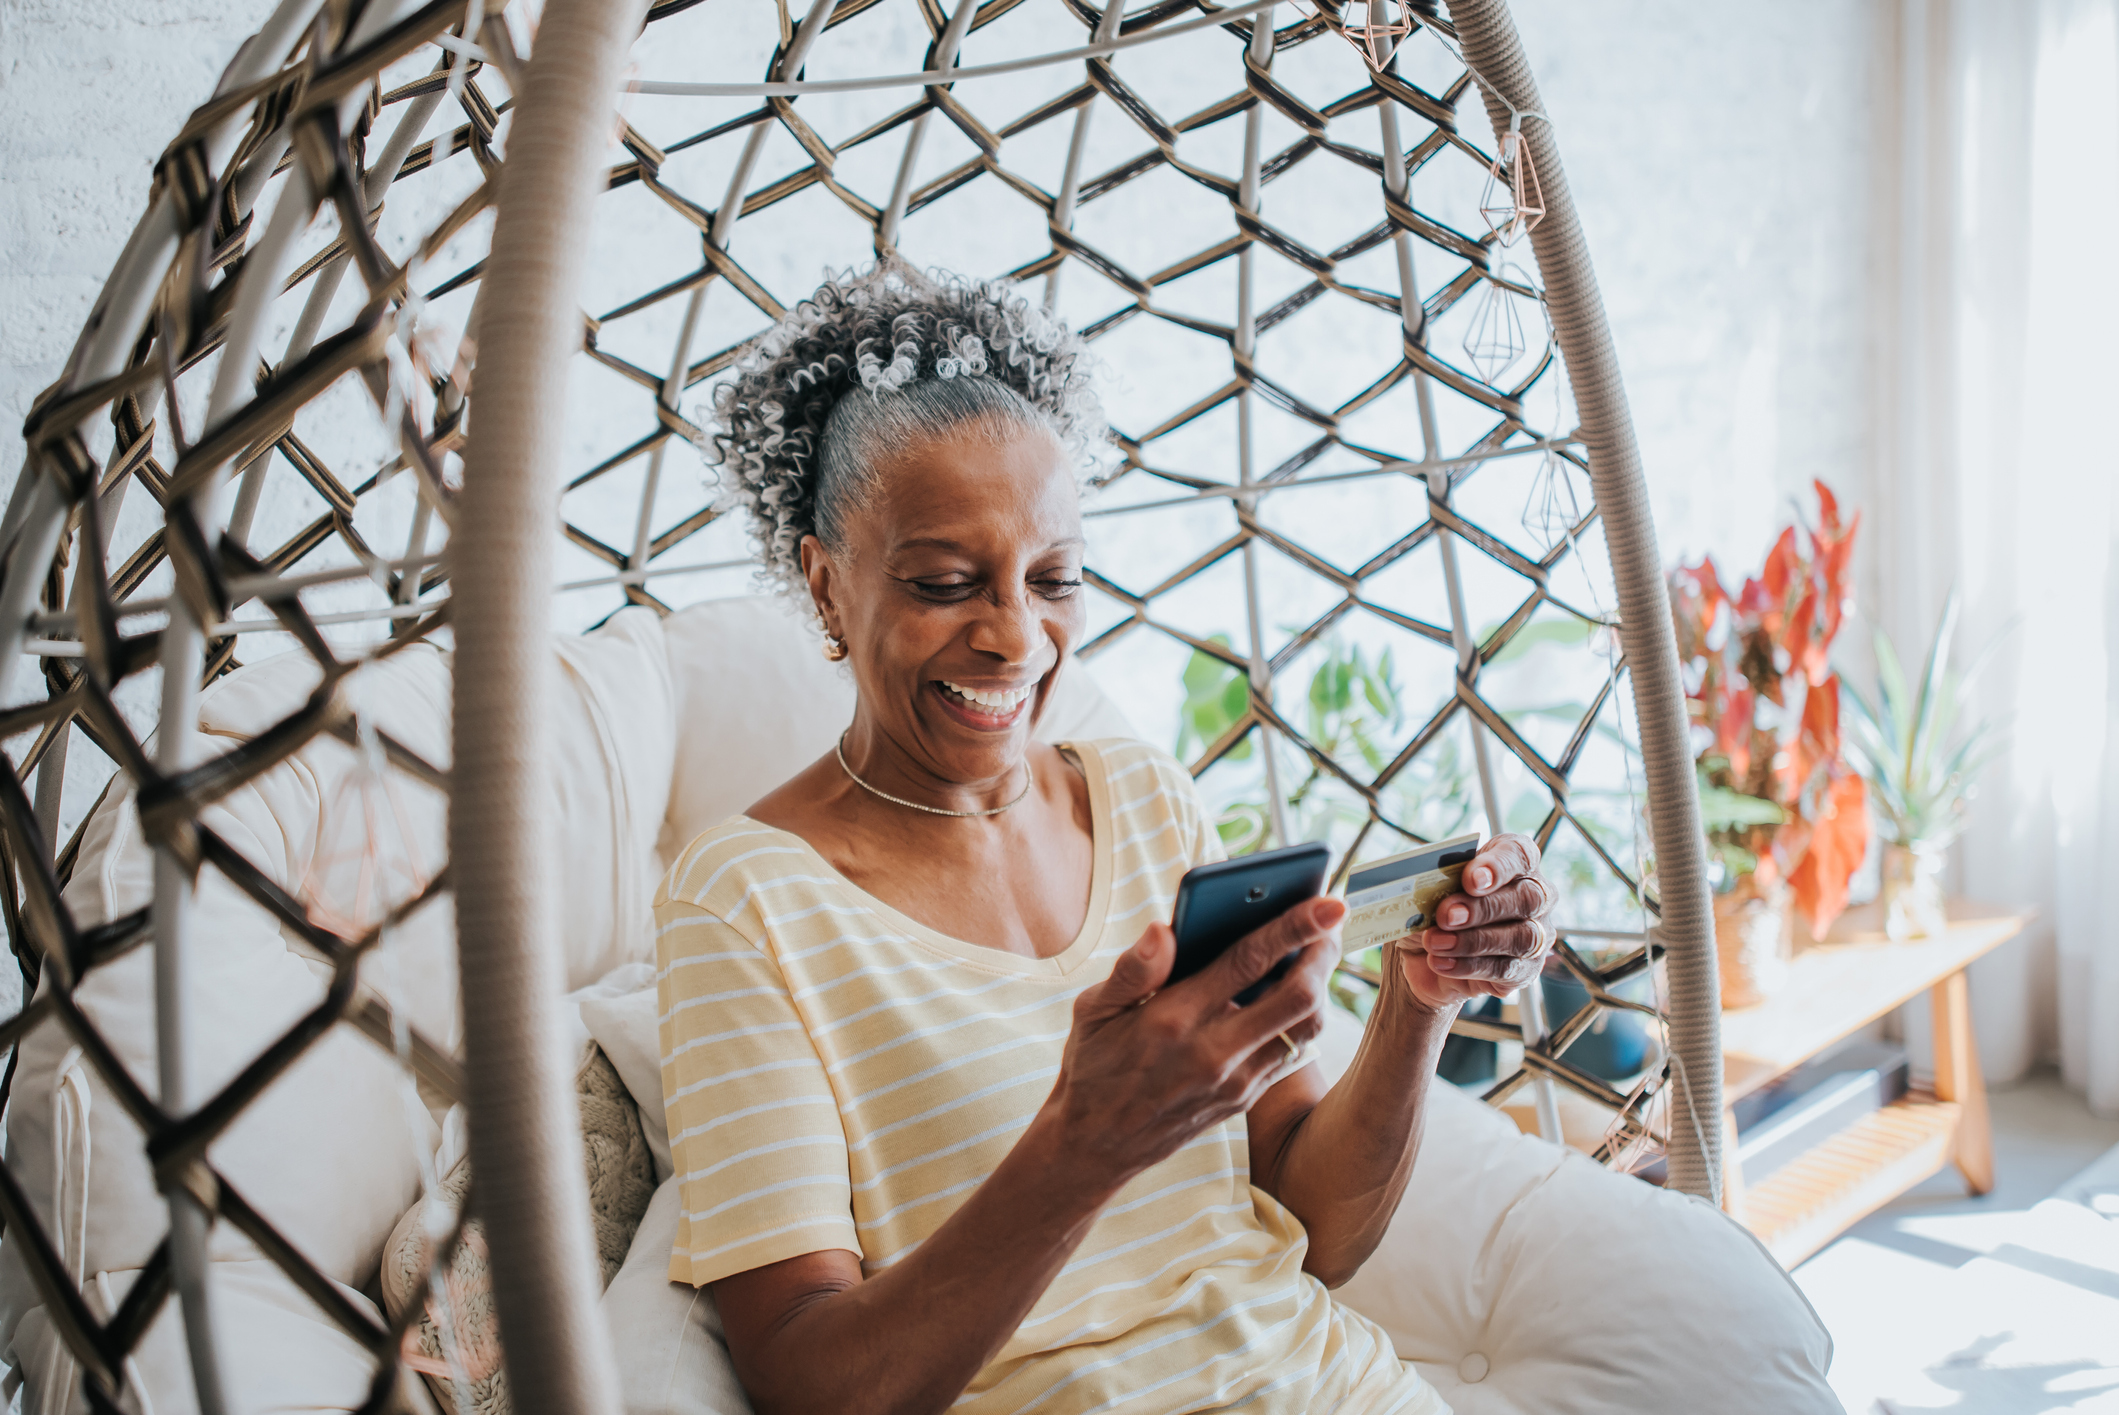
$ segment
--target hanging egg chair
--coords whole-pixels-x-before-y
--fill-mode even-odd
[[[0,539],[0,660],[29,655],[47,695],[4,706],[6,919],[26,985],[11,1021],[9,1148],[0,1172],[0,1322],[30,1410],[426,1408],[559,1410],[738,1409],[742,1395],[688,1301],[676,1308],[701,1374],[690,1406],[636,1393],[627,1343],[668,1311],[649,1203],[611,1236],[589,1191],[655,1147],[654,1055],[583,1023],[640,1111],[600,1164],[573,1020],[616,1017],[615,975],[642,962],[648,891],[675,846],[812,758],[844,695],[769,601],[749,598],[742,530],[700,475],[706,388],[826,270],[884,258],[1021,281],[1088,337],[1114,387],[1112,453],[1088,499],[1096,603],[1073,722],[1174,727],[1232,842],[1327,838],[1345,868],[1438,833],[1429,807],[1529,831],[1605,911],[1569,931],[1558,961],[1590,1001],[1556,1026],[1527,988],[1515,1014],[1459,1024],[1502,1059],[1481,1094],[1521,1123],[1466,1104],[1429,1135],[1415,1194],[1475,1193],[1494,1226],[1456,1248],[1411,1229],[1348,1290],[1463,1409],[1827,1409],[1828,1342],[1771,1260],[1713,1208],[1724,1160],[1715,948],[1682,685],[1637,445],[1562,157],[1503,0],[1092,4],[1084,0],[779,1],[283,0],[164,153],[147,206],[59,380],[36,405]],[[1568,1056],[1604,1017],[1649,1017],[1656,1053],[1624,1091]],[[1322,666],[1355,663],[1389,691],[1360,709],[1321,699]],[[1570,687],[1564,712],[1523,697],[1528,670]],[[1624,1172],[1662,1162],[1662,1190]]]

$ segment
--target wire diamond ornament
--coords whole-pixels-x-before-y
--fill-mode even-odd
[[[1547,449],[1541,457],[1522,513],[1522,524],[1543,550],[1549,552],[1572,537],[1585,518],[1587,508],[1575,482],[1576,465],[1571,459],[1552,449]]]
[[[318,845],[295,892],[315,919],[337,932],[357,938],[383,926],[395,904],[422,894],[432,882],[432,873],[422,864],[411,844],[413,833],[399,784],[389,768],[371,717],[357,713],[354,718],[355,763],[321,806]]]
[[[1545,214],[1544,199],[1531,154],[1518,127],[1512,127],[1503,136],[1491,164],[1480,209],[1491,233],[1502,247],[1511,246],[1535,229]],[[1514,122],[1520,124],[1524,115],[1516,115]]]
[[[1474,301],[1471,319],[1462,342],[1462,348],[1472,368],[1488,383],[1495,383],[1524,356],[1529,347],[1524,322],[1514,295],[1501,283],[1490,280],[1482,283]]]
[[[1414,27],[1407,0],[1349,0],[1346,12],[1356,17],[1342,20],[1340,32],[1356,48],[1370,68],[1380,73],[1385,70],[1398,41],[1409,35]]]
[[[1322,8],[1313,0],[1290,0],[1292,7],[1305,17],[1313,18],[1340,34],[1376,73],[1386,73],[1399,42],[1411,35],[1418,26],[1438,19],[1435,0],[1327,0],[1327,8]]]

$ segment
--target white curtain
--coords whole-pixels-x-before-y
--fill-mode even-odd
[[[1905,654],[1920,651],[1953,584],[1965,599],[1963,658],[2000,639],[1981,691],[1981,708],[2007,723],[2009,750],[1985,775],[1972,827],[1957,851],[1955,892],[2037,912],[2026,936],[1973,969],[1974,1008],[1985,1071],[2000,1081],[2052,1060],[2100,1113],[2119,1114],[2119,493],[2119,294],[2111,262],[2119,228],[2119,0],[1887,0],[1881,5],[1877,248],[1879,433],[1870,602]]]

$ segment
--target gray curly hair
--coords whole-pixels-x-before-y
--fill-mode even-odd
[[[1107,437],[1105,420],[1089,382],[1090,359],[1078,336],[1003,280],[972,282],[940,272],[923,274],[895,261],[833,276],[759,340],[715,393],[706,459],[718,467],[722,494],[749,510],[763,580],[786,592],[803,587],[798,546],[813,533],[831,547],[842,546],[847,514],[865,504],[880,464],[911,443],[971,422],[1036,427],[1051,431],[1084,476]]]

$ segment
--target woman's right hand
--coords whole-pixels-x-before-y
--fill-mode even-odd
[[[1084,1179],[1113,1191],[1208,1128],[1245,1111],[1284,1074],[1291,1058],[1281,1034],[1302,1048],[1318,1035],[1346,905],[1322,896],[1302,903],[1240,941],[1199,973],[1165,989],[1175,955],[1175,939],[1169,927],[1155,923],[1115,964],[1109,978],[1078,995],[1062,1067],[1042,1119],[1061,1128],[1062,1153],[1085,1168]],[[1249,1006],[1238,1007],[1231,999],[1297,949],[1301,954],[1288,973]]]

